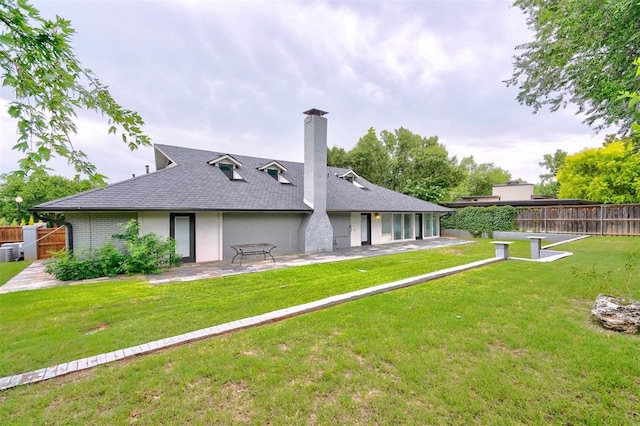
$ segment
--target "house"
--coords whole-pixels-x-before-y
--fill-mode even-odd
[[[460,208],[472,206],[480,207],[497,206],[516,206],[520,207],[572,205],[591,205],[596,203],[587,200],[575,199],[559,199],[549,196],[534,194],[534,185],[529,183],[523,183],[516,181],[511,181],[505,184],[493,185],[492,190],[492,195],[480,195],[464,196],[453,202],[445,203],[445,206],[453,208]]]
[[[114,242],[112,235],[121,232],[121,225],[131,219],[138,220],[142,234],[151,232],[175,238],[178,252],[183,255],[185,262],[199,262],[229,259],[234,253],[230,245],[267,242],[277,245],[277,254],[329,252],[336,249],[365,245],[374,245],[439,236],[439,218],[450,209],[430,203],[372,184],[352,170],[327,166],[327,120],[323,111],[313,109],[305,112],[304,127],[304,163],[262,158],[166,145],[154,145],[156,171],[101,188],[38,205],[32,209],[36,214],[63,213],[71,235],[69,243],[71,248],[95,249],[107,241]]]

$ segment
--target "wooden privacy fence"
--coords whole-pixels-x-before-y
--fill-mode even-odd
[[[57,228],[37,228],[37,259],[42,259],[51,258],[51,251],[58,251],[66,248],[66,227],[61,227]]]
[[[5,243],[19,242],[23,241],[23,230],[22,226],[0,226],[0,244]]]
[[[595,205],[573,206],[545,206],[520,208],[515,221],[516,229],[526,232],[564,233],[586,235],[603,235],[640,236],[640,204],[623,204],[621,205]]]

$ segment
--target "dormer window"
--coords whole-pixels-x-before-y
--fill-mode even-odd
[[[234,166],[231,164],[219,163],[218,166],[223,172],[230,180],[233,180],[233,176]]]
[[[258,168],[258,170],[265,172],[280,183],[285,184],[291,184],[282,174],[287,171],[286,167],[276,161],[271,161],[271,162]]]
[[[236,170],[241,167],[243,163],[241,163],[229,155],[224,155],[208,162],[211,165],[219,168],[229,180],[243,180],[242,176]]]
[[[349,171],[343,174],[337,176],[339,177],[346,180],[350,182],[355,186],[361,189],[367,189],[356,180],[360,178],[353,170],[349,170]]]

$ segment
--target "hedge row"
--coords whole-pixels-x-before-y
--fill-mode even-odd
[[[479,237],[486,232],[491,239],[494,231],[510,231],[515,229],[515,221],[518,211],[517,209],[511,206],[493,206],[491,207],[466,207],[451,213],[443,217],[441,221],[441,227],[444,229],[459,229],[469,231],[475,238]]]

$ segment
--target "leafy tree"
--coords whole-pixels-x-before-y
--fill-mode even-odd
[[[355,146],[348,154],[350,165],[355,171],[366,179],[379,185],[387,187],[390,186],[390,157],[387,148],[375,133],[375,129],[370,128],[365,136],[361,137]]]
[[[17,208],[15,198],[19,195],[23,200],[22,204],[23,218],[27,217],[27,209],[39,204],[94,188],[96,186],[89,180],[70,179],[60,176],[55,176],[47,175],[44,171],[40,170],[32,173],[27,177],[23,177],[10,174],[5,174],[0,176],[0,217],[4,217],[9,224],[17,218]]]
[[[439,203],[446,200],[448,193],[460,180],[462,175],[457,166],[457,161],[455,157],[449,157],[446,147],[438,142],[437,136],[425,137],[415,134],[401,127],[393,132],[383,131],[381,137],[388,150],[391,160],[390,169],[386,172],[390,179],[394,189],[407,194],[426,194],[420,197],[428,201]]]
[[[537,194],[557,197],[560,187],[560,186],[556,178],[557,172],[564,163],[568,153],[560,149],[557,149],[554,154],[544,154],[542,162],[539,162],[539,166],[547,170],[547,173],[540,174],[540,184],[535,186],[535,191]]]
[[[493,186],[499,184],[504,184],[513,179],[511,174],[507,171],[496,166],[492,163],[485,163],[477,164],[472,156],[463,158],[460,162],[459,167],[462,174],[462,179],[458,185],[451,191],[450,199],[454,200],[463,196],[474,195],[491,195]]]
[[[543,157],[543,161],[539,162],[539,166],[547,170],[547,173],[539,175],[542,184],[548,183],[556,181],[556,176],[559,169],[563,165],[568,154],[565,150],[557,149],[554,154],[545,154]]]
[[[628,101],[628,108],[637,111],[640,107],[640,91],[638,89],[632,92],[624,92],[621,94],[621,98]],[[631,127],[631,135],[632,141],[636,147],[636,151],[640,149],[640,121],[635,121]],[[635,78],[638,79],[640,78],[640,56],[633,63],[636,67]]]
[[[519,89],[518,101],[534,108],[535,112],[546,107],[553,111],[572,103],[578,106],[579,112],[585,115],[585,122],[598,130],[611,125],[620,125],[622,135],[626,133],[634,122],[639,122],[640,114],[637,108],[628,108],[627,101],[619,94],[637,91],[638,83],[633,69],[628,66],[640,55],[640,8],[637,0],[617,0],[613,1],[591,0],[515,0],[514,5],[522,9],[527,16],[527,24],[535,34],[535,40],[517,47],[519,54],[515,57],[513,77],[507,81],[507,85],[517,85]]]
[[[445,147],[439,143],[437,137],[423,137],[403,128],[392,131],[382,131],[378,137],[374,128],[370,128],[353,149],[346,153],[346,157],[334,146],[328,155],[328,165],[341,166],[340,162],[348,164],[357,173],[372,183],[432,202],[441,202],[447,199],[449,190],[457,184],[461,176],[455,157],[450,158]]]
[[[348,153],[341,147],[335,146],[327,150],[327,164],[331,166],[344,168],[348,168],[350,165]]]
[[[142,131],[143,120],[138,114],[122,107],[113,99],[106,86],[99,81],[91,70],[82,67],[74,54],[70,43],[74,31],[69,21],[57,16],[54,20],[42,18],[37,10],[25,0],[5,0],[0,3],[0,68],[2,72],[2,85],[11,88],[15,95],[15,100],[9,103],[8,114],[17,120],[17,142],[12,148],[25,154],[19,161],[18,176],[24,176],[44,166],[51,158],[56,156],[67,159],[79,175],[87,175],[93,182],[104,183],[105,176],[99,174],[84,152],[73,145],[71,138],[77,131],[75,120],[79,108],[98,112],[108,117],[108,134],[120,133],[123,140],[132,151],[142,145],[150,145],[150,140]]]
[[[640,155],[632,149],[628,141],[618,140],[607,144],[601,148],[586,149],[576,154],[567,156],[564,164],[559,170],[557,176],[560,186],[559,197],[564,198],[580,198],[605,203],[612,203],[616,204],[634,202],[640,202],[640,176],[638,172],[640,168]]]

